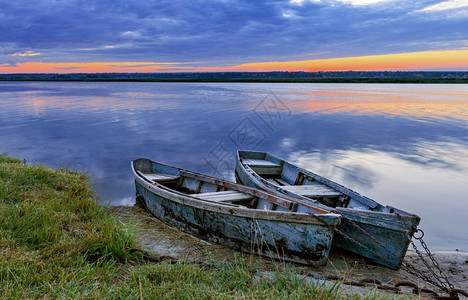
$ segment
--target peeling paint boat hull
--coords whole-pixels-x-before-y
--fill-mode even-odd
[[[287,162],[269,153],[253,151],[238,151],[235,171],[237,182],[279,195],[283,195],[300,203],[327,209],[333,209],[342,216],[341,224],[336,227],[333,245],[361,256],[371,261],[392,269],[399,269],[410,242],[408,235],[412,236],[421,218],[417,216],[390,206],[384,206],[347,188],[316,174]]]
[[[317,266],[326,264],[333,237],[333,229],[340,221],[339,215],[324,211],[318,212],[314,209],[303,206],[277,196],[245,186],[151,161],[147,159],[138,159],[132,162],[137,195],[149,211],[160,220],[183,231],[208,241],[227,246],[240,251],[257,254],[276,259]]]

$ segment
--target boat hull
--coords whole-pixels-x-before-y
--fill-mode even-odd
[[[331,224],[325,225],[323,221],[319,221],[311,216],[310,222],[304,220],[310,216],[303,215],[294,222],[294,217],[284,212],[271,212],[272,217],[268,218],[265,211],[254,212],[250,209],[242,209],[220,205],[200,204],[189,197],[171,193],[135,176],[136,193],[148,210],[158,219],[185,232],[211,242],[227,246],[240,251],[257,254],[276,259],[316,266],[326,265],[333,237],[333,228],[340,219],[335,215],[331,220]],[[282,214],[287,218],[281,218]]]
[[[419,217],[409,214],[402,214],[378,212],[367,210],[359,210],[350,208],[336,207],[335,209],[342,217],[341,224],[337,226],[332,245],[363,257],[371,261],[392,269],[399,269],[408,248],[410,241],[407,234],[412,235],[419,221]],[[285,195],[290,199],[294,199],[300,203],[306,202],[309,205],[313,205],[323,208],[331,208],[319,203],[313,203],[307,198],[300,195],[296,195],[260,179],[258,175],[253,172],[242,164],[239,158],[236,164],[236,179],[239,183],[259,189],[267,191],[277,195]],[[301,172],[307,173],[309,171],[299,168]],[[280,162],[277,157],[275,162]],[[354,191],[349,192],[356,194]]]
[[[371,222],[360,221],[356,214],[338,210],[343,216],[341,225],[337,226],[337,232],[334,237],[333,244],[340,248],[366,258],[374,262],[392,269],[398,269],[404,258],[410,242],[404,228],[398,229],[389,228],[388,222],[379,221]]]

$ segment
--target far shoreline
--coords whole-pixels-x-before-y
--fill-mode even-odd
[[[288,72],[278,71],[276,72],[198,72],[164,73],[69,73],[65,74],[57,73],[30,73],[0,74],[0,81],[47,81],[60,82],[64,81],[79,82],[196,82],[229,83],[354,83],[379,83],[402,84],[468,84],[468,72],[462,71],[338,71],[316,72]]]
[[[394,80],[384,79],[381,80],[377,79],[364,79],[360,80],[356,79],[343,79],[321,80],[314,79],[296,80],[283,80],[279,79],[265,80],[248,79],[236,80],[215,80],[211,79],[207,80],[201,79],[189,79],[185,80],[177,79],[179,80],[171,79],[97,79],[93,80],[85,79],[81,80],[77,79],[62,80],[54,79],[43,80],[39,79],[27,79],[5,80],[0,79],[0,81],[7,82],[83,82],[174,82],[185,83],[183,82],[192,83],[244,83],[333,83],[356,84],[468,84],[468,78],[466,79],[456,79],[452,80],[442,79],[420,80],[414,79],[398,79]]]

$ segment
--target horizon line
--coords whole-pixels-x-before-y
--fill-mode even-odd
[[[172,62],[49,62],[31,61],[0,64],[0,73],[4,74],[35,73],[58,73],[62,74],[79,73],[177,73],[224,72],[317,72],[340,72],[353,71],[358,72],[373,71],[378,72],[397,71],[446,71],[461,72],[468,71],[468,49],[457,49],[453,50],[438,50],[402,53],[332,58],[294,61],[276,61],[245,63],[227,66],[200,66],[190,65],[190,63]],[[40,57],[36,54],[35,58]]]

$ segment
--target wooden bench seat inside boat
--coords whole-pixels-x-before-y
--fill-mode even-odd
[[[293,193],[299,194],[303,196],[310,197],[332,197],[339,196],[343,195],[339,192],[327,186],[320,184],[313,184],[309,185],[290,185],[282,186],[282,188]]]
[[[251,200],[255,197],[253,195],[245,194],[240,192],[234,191],[220,191],[218,192],[212,192],[193,194],[191,196],[204,200],[206,200],[218,202],[225,202],[244,201]]]
[[[174,181],[179,179],[179,176],[165,174],[155,173],[143,173],[139,171],[137,172],[149,180],[157,182]]]
[[[277,178],[274,177],[270,178],[263,178],[266,180],[274,184],[282,186],[289,186],[289,183],[288,183],[280,178]]]
[[[281,174],[282,168],[282,166],[273,162],[261,159],[243,159],[242,162],[250,167],[257,173],[263,175],[277,175]]]

